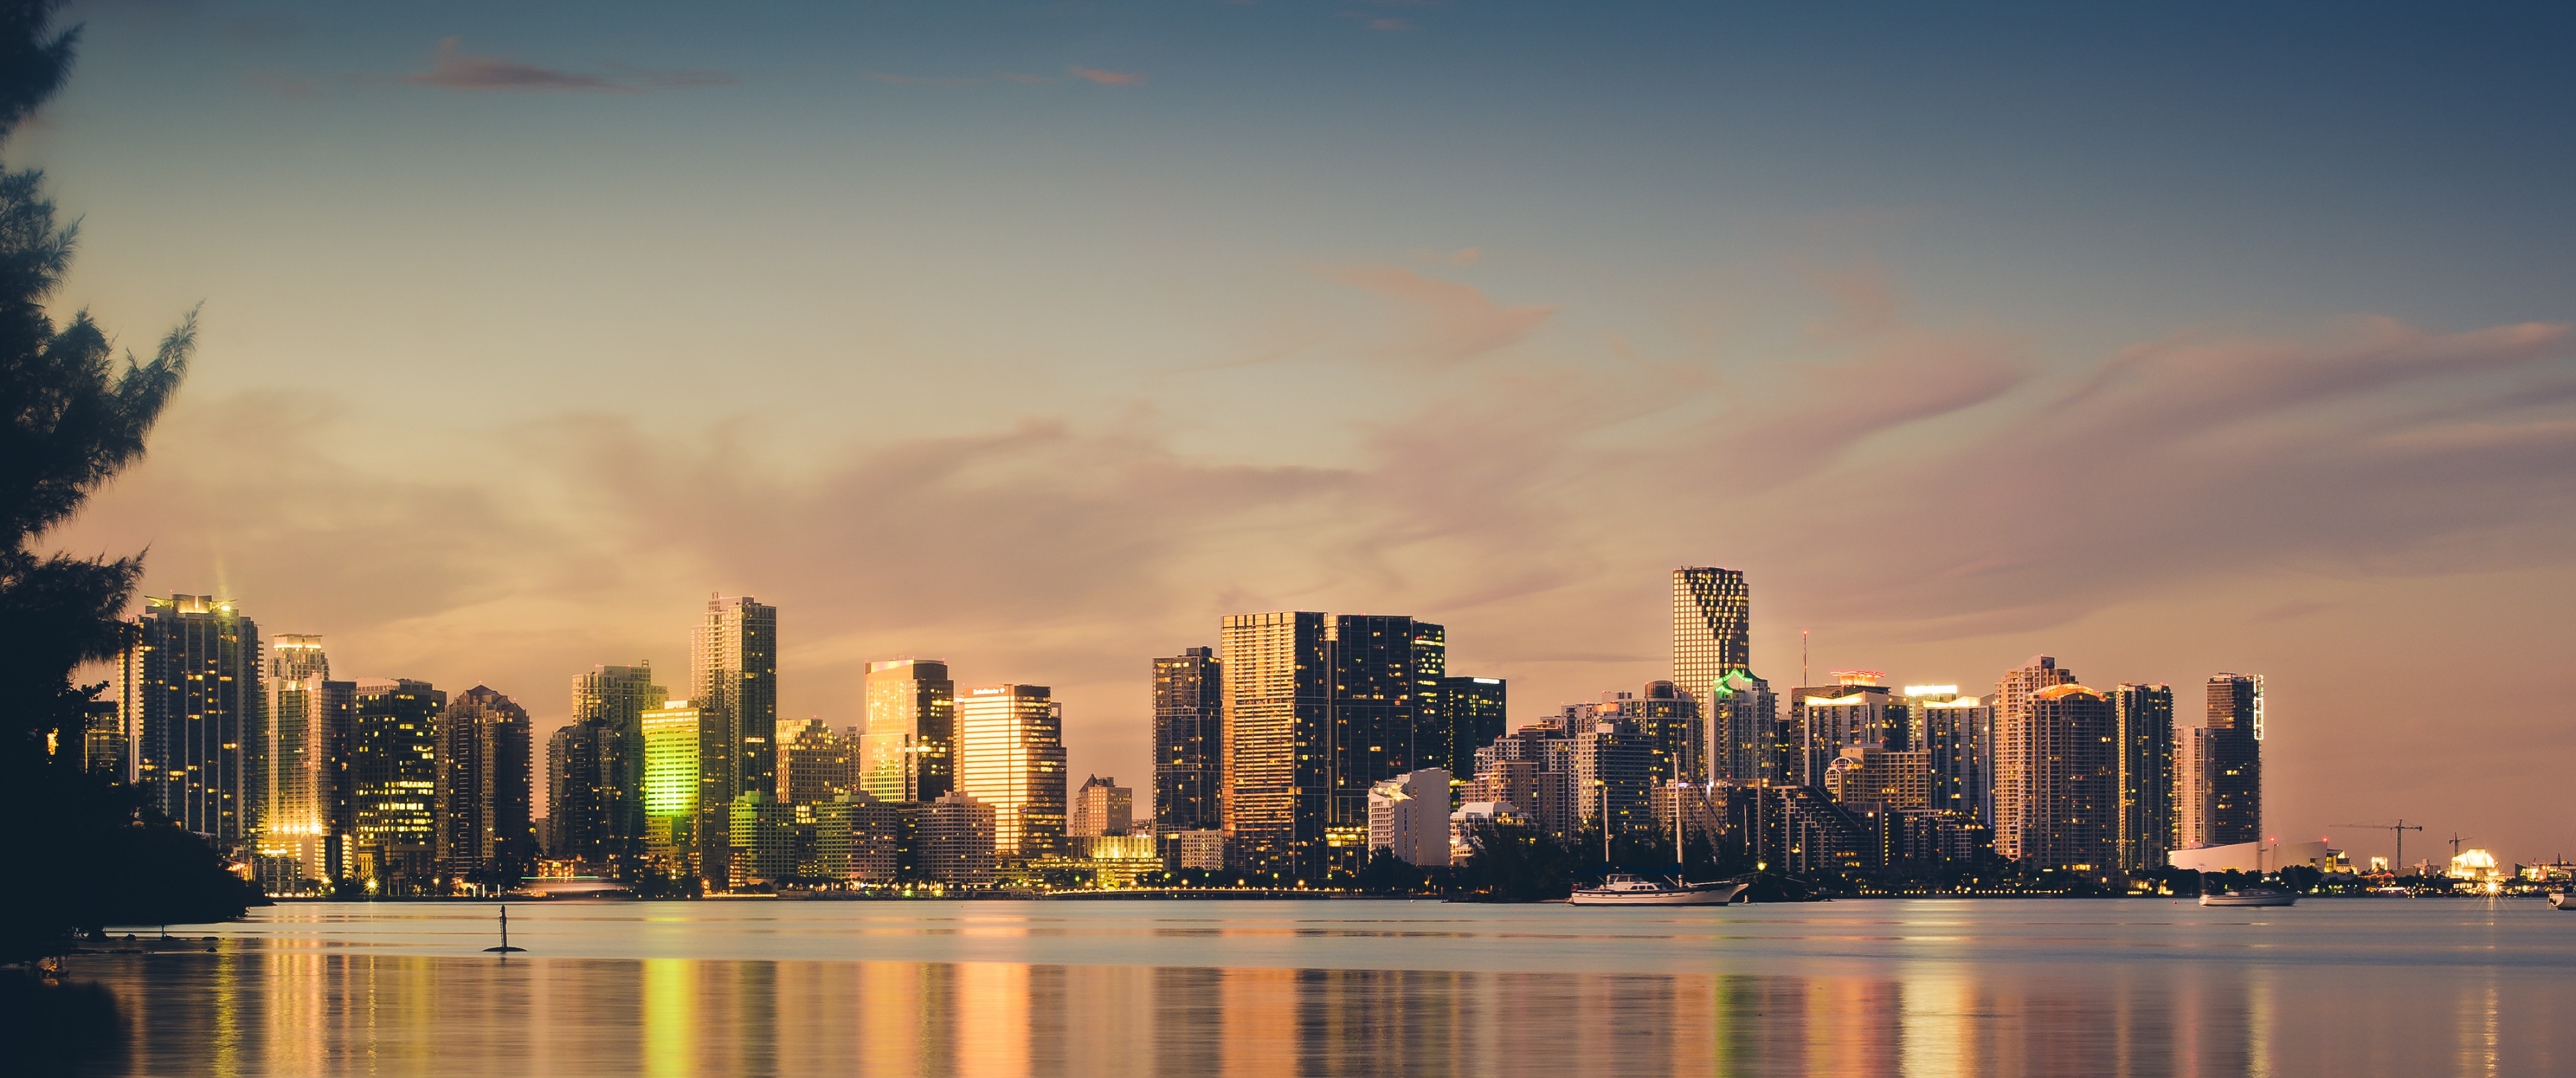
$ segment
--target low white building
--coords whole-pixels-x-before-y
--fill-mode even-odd
[[[2290,843],[2256,842],[2178,850],[2169,853],[2169,863],[2174,867],[2206,872],[2238,871],[2248,873],[2272,873],[2287,865],[2306,865],[2324,872],[2334,871],[2336,851],[2330,850],[2324,841]]]
[[[1444,769],[1431,768],[1410,773],[1372,785],[1368,800],[1369,838],[1370,850],[1389,849],[1398,859],[1419,867],[1446,867],[1450,862],[1450,773]]]
[[[1528,826],[1529,822],[1515,805],[1507,801],[1475,801],[1465,803],[1451,815],[1449,844],[1452,864],[1463,861],[1473,854],[1472,836],[1477,827],[1485,825],[1511,825]]]

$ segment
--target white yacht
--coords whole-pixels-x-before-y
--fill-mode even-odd
[[[1740,882],[1726,881],[1686,884],[1627,873],[1610,873],[1599,886],[1575,889],[1567,902],[1573,905],[1625,906],[1636,905],[1725,905],[1733,901],[1748,885]]]
[[[2285,889],[2254,884],[2234,891],[2211,893],[2205,892],[2200,896],[2199,904],[2206,907],[2284,907],[2294,905],[2297,895]]]

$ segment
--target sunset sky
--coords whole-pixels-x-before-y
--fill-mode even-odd
[[[1757,674],[1796,685],[1804,627],[1815,673],[1854,666],[1982,693],[2034,652],[2053,654],[2089,685],[2169,681],[2190,717],[2212,672],[2268,675],[2267,830],[2385,855],[2389,835],[2331,825],[2401,816],[2516,861],[2576,855],[2576,826],[2555,797],[2576,766],[2576,403],[2576,17],[2563,8],[1994,6],[1441,3],[249,5],[92,2],[74,81],[6,157],[44,170],[83,244],[57,313],[84,306],[140,350],[202,302],[202,351],[149,456],[54,540],[79,553],[151,550],[146,591],[229,594],[268,631],[323,633],[337,675],[491,684],[559,725],[578,670],[649,658],[678,692],[691,618],[718,589],[782,608],[782,715],[857,724],[867,658],[946,657],[963,683],[1048,683],[1065,703],[1072,769],[1149,788],[1148,658],[1214,642],[1221,614],[1276,609],[1409,614],[1448,625],[1453,671],[1510,678],[1513,721],[1668,674],[1667,573],[1691,563],[1750,574]]]

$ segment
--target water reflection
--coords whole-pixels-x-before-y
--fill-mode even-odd
[[[96,1073],[464,1075],[527,1074],[1204,1075],[1643,1073],[1898,1075],[2381,1073],[2460,1074],[2548,1073],[2575,1064],[2554,1024],[2576,1001],[2565,977],[2494,970],[2319,971],[2182,964],[2024,970],[1941,963],[1898,965],[1887,976],[1653,975],[881,962],[448,958],[244,949],[227,953],[85,958],[75,974],[116,993],[133,1036],[131,1057],[91,1068]]]

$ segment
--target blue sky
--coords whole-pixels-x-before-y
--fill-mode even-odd
[[[2161,5],[2147,8],[1559,4],[270,5],[94,3],[72,86],[7,156],[46,169],[84,244],[64,299],[142,343],[202,300],[204,351],[152,459],[61,538],[111,550],[152,543],[151,590],[229,590],[277,631],[324,632],[343,672],[488,682],[557,717],[569,676],[593,662],[681,661],[681,624],[708,590],[750,591],[786,610],[788,710],[856,723],[856,664],[891,653],[945,654],[967,680],[1052,682],[1067,700],[1074,768],[1143,778],[1144,657],[1211,641],[1218,614],[1265,607],[1406,613],[1446,620],[1463,668],[1512,677],[1516,717],[1660,675],[1662,575],[1677,563],[1739,565],[1754,574],[1758,671],[1788,685],[1797,628],[1817,630],[1817,663],[1976,686],[2043,649],[2102,684],[2263,669],[2281,699],[2272,820],[2291,834],[2350,818],[2447,813],[2551,857],[2576,834],[2527,821],[2511,789],[2576,764],[2565,704],[2485,717],[2463,738],[2384,692],[2390,674],[2550,666],[2566,653],[2576,431],[2574,17],[2557,8]]]

